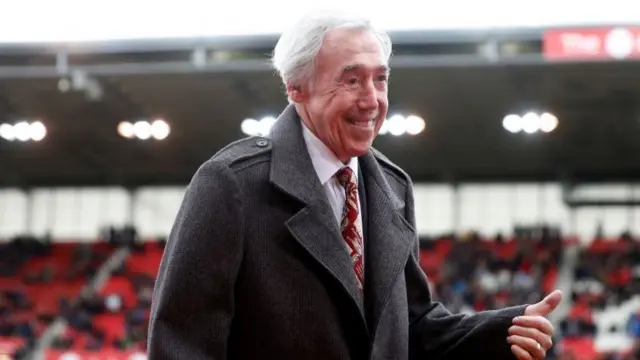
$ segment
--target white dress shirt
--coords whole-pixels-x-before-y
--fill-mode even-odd
[[[346,191],[335,175],[341,169],[345,166],[327,146],[302,123],[304,139],[315,170],[324,189],[330,205],[333,211],[338,225],[340,224],[346,199]],[[347,165],[352,169],[356,178],[356,183],[358,180],[358,158],[354,156]],[[363,239],[361,208],[360,199],[358,199],[358,210],[359,214],[356,225]]]

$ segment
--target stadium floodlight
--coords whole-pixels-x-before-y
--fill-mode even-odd
[[[39,141],[43,140],[46,136],[47,132],[46,128],[42,122],[38,121],[37,121],[30,124],[30,136],[32,141]]]
[[[245,134],[250,136],[254,136],[259,135],[260,129],[260,123],[258,120],[250,118],[246,118],[248,119],[243,120],[241,124],[241,131]]]
[[[117,129],[118,134],[123,137],[128,139],[132,139],[135,135],[134,133],[133,124],[127,121],[123,121],[118,124]]]
[[[269,134],[272,128],[275,124],[277,120],[275,117],[271,116],[267,116],[262,118],[259,122],[260,129],[259,130],[262,135],[265,136]]]
[[[168,123],[162,119],[155,119],[151,124],[151,135],[154,139],[159,140],[163,140],[167,138],[170,133],[170,127]]]
[[[405,116],[397,114],[384,121],[379,132],[380,135],[390,134],[396,136],[407,135],[416,135],[424,131],[426,127],[425,120],[421,117],[414,115]],[[245,135],[252,136],[264,136],[268,135],[271,129],[278,119],[272,116],[266,116],[258,120],[251,118],[244,119],[240,125],[241,130]]]
[[[393,115],[387,120],[385,121],[388,121],[388,130],[389,134],[396,136],[398,136],[403,135],[406,131],[407,126],[405,117],[401,115]]]
[[[535,112],[528,112],[523,115],[511,114],[504,116],[502,123],[504,129],[512,133],[524,132],[528,134],[532,134],[540,132],[549,133],[556,129],[558,125],[558,120],[556,116],[550,113],[546,112],[539,114]]]
[[[510,115],[505,116],[503,120],[503,127],[508,131],[512,133],[517,133],[521,131],[522,129],[521,117],[518,115],[512,114],[508,114]]]
[[[538,114],[534,112],[527,112],[522,118],[522,128],[526,133],[531,134],[538,132],[540,129],[540,118]]]
[[[27,122],[29,121],[21,121],[15,124],[0,124],[0,138],[9,141],[16,141],[25,142],[32,141],[37,142],[43,140],[47,134],[47,129],[41,121]]]
[[[271,129],[278,119],[272,116],[266,116],[259,120],[248,118],[242,121],[241,126],[241,131],[245,134],[249,136],[264,136],[268,135]]]
[[[544,113],[540,115],[540,130],[543,132],[547,133],[551,132],[556,129],[558,125],[558,121],[557,117],[552,114],[548,113]]]
[[[410,135],[416,135],[422,132],[423,132],[426,127],[426,123],[425,123],[424,119],[416,115],[410,115],[405,119],[406,123],[406,132]]]
[[[162,119],[157,119],[152,122],[145,120],[139,120],[134,123],[127,121],[123,121],[118,124],[117,129],[118,134],[124,138],[129,139],[150,140],[148,139],[163,140],[169,136],[171,129],[168,123]]]
[[[31,137],[31,129],[30,124],[26,121],[22,121],[17,123],[14,125],[14,133],[16,140],[24,142],[28,141]]]
[[[136,121],[133,125],[134,136],[139,139],[142,140],[147,140],[151,138],[151,125],[148,121],[140,120]]]
[[[399,114],[396,114],[385,120],[380,130],[379,134],[384,135],[388,134],[396,136],[409,135],[417,135],[425,130],[426,126],[426,122],[422,117],[415,115],[404,116]]]
[[[15,139],[15,134],[13,125],[5,123],[1,124],[0,125],[0,137],[8,141],[14,141]]]

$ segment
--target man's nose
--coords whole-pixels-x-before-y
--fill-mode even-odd
[[[358,106],[363,110],[375,110],[378,106],[377,92],[373,83],[368,83],[362,90],[359,100]]]

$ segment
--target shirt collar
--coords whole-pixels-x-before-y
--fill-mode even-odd
[[[322,185],[324,185],[341,169],[345,166],[327,146],[301,121],[303,130],[303,136],[311,159],[316,172]],[[358,171],[358,161],[357,157],[352,157],[348,164],[346,165],[353,170],[357,181]]]

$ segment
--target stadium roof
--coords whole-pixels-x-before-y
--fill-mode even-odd
[[[416,136],[380,136],[374,145],[408,171],[416,181],[457,181],[571,179],[578,180],[623,180],[640,178],[640,114],[638,106],[640,94],[640,63],[631,61],[570,63],[549,64],[542,61],[540,34],[512,33],[512,44],[502,33],[492,37],[504,40],[499,43],[450,37],[448,41],[431,41],[426,45],[416,44],[416,34],[406,34],[397,44],[390,87],[391,113],[418,114],[427,121],[427,130]],[[94,100],[88,99],[86,92],[60,91],[60,66],[60,53],[6,50],[0,66],[0,115],[0,122],[17,118],[40,119],[48,128],[48,136],[41,142],[9,142],[0,140],[0,186],[109,185],[185,184],[201,163],[226,144],[243,136],[239,125],[244,118],[278,114],[286,104],[280,81],[263,59],[274,39],[257,39],[249,52],[200,52],[206,61],[212,57],[225,57],[226,61],[197,68],[184,49],[134,53],[120,49],[116,52],[66,54],[63,63],[99,84],[101,94]],[[512,134],[502,127],[502,118],[509,113],[521,114],[529,110],[552,112],[559,120],[559,128],[548,134]],[[119,121],[163,117],[172,127],[171,135],[163,141],[132,141],[119,136],[115,129]],[[497,60],[483,52],[487,43],[498,47],[498,53],[516,51],[516,55]],[[8,67],[11,60],[21,66]]]

